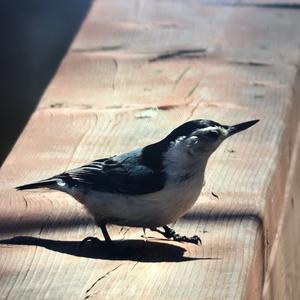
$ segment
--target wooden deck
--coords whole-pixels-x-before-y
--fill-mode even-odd
[[[104,1],[96,0],[53,80],[45,92],[36,110],[0,171],[0,299],[148,299],[262,299],[296,299],[300,297],[299,279],[300,251],[300,220],[299,103],[300,11],[297,2],[228,1],[208,3],[197,1]],[[109,230],[119,249],[113,253],[102,243],[80,247],[80,241],[87,236],[96,236],[102,239],[101,234],[81,205],[65,194],[57,192],[16,192],[13,187],[47,177],[98,158],[127,151],[160,139],[176,126],[188,119],[205,118],[228,124],[255,119],[261,120],[256,126],[226,141],[209,161],[206,176],[206,184],[200,197],[191,211],[176,223],[175,229],[188,235],[199,234],[203,242],[203,246],[167,241],[150,231],[145,238],[141,229],[130,229],[112,226]]]

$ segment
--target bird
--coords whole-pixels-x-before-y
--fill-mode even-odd
[[[209,158],[225,139],[256,124],[260,120],[253,120],[233,125],[222,125],[212,120],[200,119],[194,119],[186,122],[174,129],[165,137],[159,141],[133,150],[129,152],[95,160],[78,168],[72,169],[46,179],[16,187],[17,190],[44,188],[62,191],[72,196],[85,207],[101,230],[106,244],[112,244],[113,242],[107,230],[107,225],[115,225],[141,228],[159,232],[166,238],[176,241],[197,244],[203,243],[198,235],[190,237],[178,234],[175,230],[170,227],[192,207],[200,195],[204,182],[205,169]]]

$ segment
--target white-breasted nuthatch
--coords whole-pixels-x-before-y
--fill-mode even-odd
[[[188,237],[177,234],[167,225],[175,222],[191,208],[200,194],[203,184],[206,165],[210,156],[227,137],[244,130],[256,124],[259,120],[254,120],[231,126],[222,125],[213,121],[200,119],[189,121],[176,128],[168,135],[160,141],[124,154],[96,160],[88,164],[41,181],[17,187],[18,190],[41,188],[54,189],[68,193],[85,206],[100,227],[106,242],[112,242],[106,228],[107,223],[123,226],[148,228],[159,232],[166,237],[174,240],[195,243],[202,242],[198,236]],[[164,231],[160,230],[159,227],[163,227]]]

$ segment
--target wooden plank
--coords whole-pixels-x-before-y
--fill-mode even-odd
[[[299,216],[300,191],[299,187],[300,171],[299,149],[300,141],[300,129],[298,126],[296,145],[293,151],[292,158],[292,162],[285,191],[283,207],[282,207],[279,218],[277,231],[270,256],[270,260],[266,274],[266,278],[264,286],[263,295],[263,299],[298,299],[300,294],[299,283],[299,271],[300,253],[298,245],[300,241],[299,236],[300,221]]]
[[[179,50],[200,51],[188,55],[193,56],[205,57],[209,56],[236,61],[269,64],[292,64],[297,62],[298,56],[297,44],[299,40],[298,35],[299,14],[298,10],[263,9],[258,7],[241,7],[202,5],[197,1],[172,1],[172,10],[169,1],[147,1],[143,3],[138,1],[136,5],[128,5],[123,1],[119,0],[108,4],[97,0],[87,19],[73,43],[71,50],[79,52],[99,52],[109,57],[128,56],[143,56],[153,60],[161,54],[174,53]],[[276,32],[270,28],[270,24],[276,24]],[[200,50],[206,50],[205,54]]]
[[[24,298],[94,298],[99,299],[128,298],[253,299],[260,299],[263,287],[264,273],[269,267],[269,256],[275,244],[290,160],[290,152],[294,147],[295,130],[298,119],[296,103],[297,93],[292,93],[297,75],[296,64],[299,54],[299,11],[235,7],[204,6],[194,2],[148,1],[132,3],[96,1],[80,32],[38,107],[0,172],[0,233],[1,237],[0,252],[1,279],[0,294],[9,299]],[[225,142],[210,160],[206,175],[206,184],[202,194],[193,209],[176,224],[176,229],[187,234],[200,234],[203,241],[203,247],[167,241],[150,232],[147,239],[141,237],[142,230],[111,227],[110,232],[117,241],[117,253],[112,253],[102,244],[80,248],[80,240],[89,235],[100,236],[99,231],[83,208],[70,197],[59,192],[15,192],[12,187],[52,175],[99,157],[120,153],[158,140],[179,124],[191,118],[207,118],[230,124],[259,117],[262,121],[254,128]],[[211,193],[218,194],[218,200]]]
[[[287,65],[269,65],[254,67],[251,63],[219,60],[211,60],[211,58],[182,58],[178,60],[164,60],[149,64],[148,59],[135,57],[127,58],[116,56],[107,57],[100,53],[75,53],[71,52],[66,58],[62,64],[59,72],[49,87],[40,104],[39,108],[75,107],[79,109],[130,109],[155,108],[166,109],[182,105],[196,105],[205,106],[213,104],[217,106],[224,105],[235,105],[258,108],[263,105],[269,105],[265,113],[272,115],[272,110],[278,108],[270,101],[262,102],[258,99],[273,98],[275,94],[280,94],[274,101],[281,102],[281,97],[289,97],[290,90],[288,85],[295,75],[295,67]],[[257,101],[251,99],[256,97]]]
[[[299,212],[299,203],[300,192],[299,188],[300,170],[300,157],[299,153],[300,139],[300,130],[299,123],[294,125],[294,133],[292,134],[295,138],[294,147],[290,147],[290,157],[291,161],[286,184],[284,190],[282,207],[278,216],[276,235],[273,244],[270,254],[269,262],[266,271],[263,293],[263,299],[298,299],[300,294],[299,284],[299,272],[300,252],[297,246],[299,242],[298,238],[300,225]],[[296,99],[299,99],[300,85],[300,78],[298,75],[295,85],[295,91]],[[299,114],[299,100],[295,105],[294,114]]]
[[[240,297],[243,287],[239,282],[245,277],[251,262],[254,242],[258,234],[256,215],[244,215],[242,203],[238,206],[230,204],[232,193],[214,189],[222,200],[215,210],[215,202],[208,189],[201,201],[189,215],[177,224],[177,228],[188,234],[196,232],[210,231],[202,234],[204,246],[200,247],[150,239],[145,244],[143,239],[139,240],[142,231],[138,229],[130,231],[125,235],[126,239],[133,239],[133,244],[120,242],[118,246],[121,250],[120,258],[107,255],[103,248],[89,249],[81,254],[78,242],[87,235],[97,234],[97,229],[88,223],[80,205],[75,203],[67,196],[57,193],[30,193],[26,194],[10,191],[10,205],[3,201],[1,209],[6,217],[4,223],[14,228],[14,235],[23,236],[16,242],[22,244],[14,248],[2,248],[2,264],[11,272],[15,261],[8,258],[23,252],[28,253],[22,266],[16,269],[33,270],[26,275],[26,281],[22,275],[9,282],[18,285],[17,289],[8,284],[3,286],[3,296],[8,291],[11,298],[17,297],[23,293],[25,297],[36,296],[47,291],[53,297],[61,297],[63,292],[66,299],[72,295],[78,297],[92,295],[102,298],[108,298],[125,293],[128,299],[132,292],[126,293],[132,282],[136,297],[149,296],[153,297],[176,296],[184,296],[187,290],[192,289],[191,296],[198,297],[212,293],[218,296],[225,291],[212,289],[202,290],[198,288],[208,280],[217,288],[221,279],[229,297],[235,294]],[[128,112],[109,117],[106,112],[97,116],[93,113],[76,114],[76,120],[66,122],[66,118],[73,118],[69,113],[55,113],[46,110],[38,113],[33,117],[25,133],[4,167],[3,172],[6,176],[0,181],[9,186],[20,183],[20,178],[26,182],[53,174],[54,161],[58,160],[61,170],[77,165],[91,158],[104,155],[112,149],[118,152],[130,149],[140,141],[158,135],[158,129],[166,131],[170,125],[184,120],[184,113],[178,121],[180,114],[176,109],[164,113],[164,117],[151,119],[147,122],[143,119],[136,118]],[[186,290],[168,290],[165,280],[170,280],[174,286],[182,280],[173,276],[187,271],[190,280]],[[107,150],[94,139],[99,135],[109,136],[113,125],[115,137],[123,137],[111,146],[107,143]],[[34,152],[35,168],[32,164],[33,158],[27,157],[18,164],[21,177],[17,178],[13,166],[20,154],[17,150],[28,153]],[[72,141],[65,140],[61,149],[62,141],[70,129],[66,127],[64,132],[59,130],[63,123],[72,128]],[[70,282],[76,282],[76,288],[62,289],[61,283],[65,277]],[[103,279],[85,294],[95,281],[121,264],[121,267]],[[119,232],[120,228],[112,227],[112,235],[117,239],[123,238],[123,232]],[[237,248],[245,253],[244,259],[236,262]],[[138,289],[141,271],[145,276],[142,287]],[[241,160],[241,155],[252,156],[250,151],[239,152]],[[250,133],[243,137],[245,144],[251,137]],[[250,194],[242,199],[247,203],[252,198]],[[4,230],[4,237],[9,238],[11,233]],[[204,214],[202,221],[198,221],[198,214]],[[33,242],[24,236],[37,237]],[[41,143],[41,136],[50,143]],[[231,270],[236,270],[236,277],[232,277]],[[29,269],[31,259],[36,263]],[[53,156],[49,157],[49,148],[52,149]],[[238,181],[238,173],[231,181]],[[124,119],[118,126],[115,121]],[[43,123],[52,130],[41,127]],[[135,139],[132,132],[139,133]],[[232,212],[236,217],[228,217]],[[27,226],[27,222],[37,226]],[[231,289],[230,285],[235,285],[236,289]],[[175,261],[184,263],[174,265]],[[27,136],[35,131],[36,135]],[[94,261],[93,256],[100,259]],[[247,235],[241,236],[241,231]],[[242,268],[243,263],[248,267]],[[40,149],[34,151],[35,146]],[[49,262],[45,265],[45,258]],[[29,166],[31,171],[27,173]],[[108,295],[106,289],[110,291]]]

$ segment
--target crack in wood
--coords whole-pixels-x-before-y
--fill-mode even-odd
[[[97,52],[114,51],[119,50],[123,48],[125,46],[122,44],[118,45],[111,45],[98,47],[90,48],[77,48],[70,50],[73,52]]]
[[[27,209],[28,208],[28,204],[27,200],[25,196],[23,196],[23,199],[25,203],[25,208]]]
[[[122,236],[122,240],[124,240],[126,235],[130,230],[130,227],[126,228],[125,228],[122,226],[119,232],[120,235],[122,232],[123,238]]]
[[[188,93],[184,98],[185,100],[191,97],[199,85],[200,83],[200,81],[198,81]]]
[[[97,279],[86,291],[86,294],[88,294],[95,286],[95,285],[103,279],[110,275],[110,274],[116,270],[123,265],[121,264],[119,264],[119,265],[112,269],[102,276]],[[96,292],[85,296],[84,300],[85,299],[88,299],[89,297],[97,294],[98,292],[97,290]]]
[[[227,7],[225,6],[234,7],[256,7],[260,8],[281,9],[296,9],[294,10],[300,9],[300,4],[298,3],[285,3],[281,2],[281,3],[263,1],[260,3],[243,2],[237,1],[235,2],[223,0],[221,1],[201,1],[201,4],[205,5],[214,6],[222,6]]]
[[[177,108],[178,107],[182,105],[180,104],[166,104],[164,105],[158,105],[157,107],[159,110],[166,111]]]
[[[174,85],[174,89],[175,88],[185,75],[190,69],[190,67],[186,67],[188,68],[185,68],[177,78],[174,83],[175,83]]]
[[[133,270],[137,265],[139,262],[137,260],[137,263],[136,261],[131,269],[132,272]]]
[[[186,121],[190,120],[193,116],[195,112],[198,108],[201,102],[202,102],[201,99],[198,101],[197,101],[196,105],[192,108],[189,115],[186,119],[185,121]]]
[[[162,60],[166,60],[175,58],[179,57],[188,58],[199,58],[204,57],[207,51],[207,49],[205,48],[200,48],[196,49],[188,49],[176,50],[178,51],[164,53],[153,58],[148,60],[149,64],[150,63],[156,62]]]
[[[41,234],[44,229],[48,223],[48,222],[50,218],[50,216],[48,215],[45,222],[41,225],[39,233],[39,236],[41,236]]]
[[[112,59],[115,67],[115,71],[114,76],[112,83],[112,88],[115,92],[115,81],[118,70],[118,63],[116,59],[114,58]]]
[[[147,237],[146,237],[143,248],[142,249],[140,252],[141,253],[140,257],[140,261],[136,261],[130,271],[133,271],[134,269],[140,262],[144,256],[145,255],[145,251],[147,244]],[[146,233],[145,228],[143,228],[144,234],[145,235]]]
[[[272,3],[257,3],[251,4],[254,6],[264,8],[281,9],[300,9],[300,4],[298,3],[274,3],[270,2]]]
[[[227,60],[227,62],[232,64],[243,65],[255,67],[266,67],[271,66],[271,64],[263,62],[251,61],[241,61],[231,60]]]

